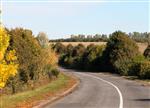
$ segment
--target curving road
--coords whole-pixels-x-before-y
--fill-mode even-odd
[[[78,88],[71,94],[51,104],[46,106],[45,108],[150,108],[150,87],[143,86],[138,83],[134,81],[127,80],[123,78],[116,75],[104,74],[95,73],[85,72],[79,72],[71,70],[61,69],[61,71],[63,71],[69,74],[73,74],[79,78],[81,82]]]

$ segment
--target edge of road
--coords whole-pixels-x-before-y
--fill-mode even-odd
[[[42,108],[48,105],[48,104],[52,104],[51,103],[56,101],[60,99],[65,96],[69,95],[70,94],[77,89],[80,83],[80,79],[74,75],[65,74],[63,71],[64,74],[74,78],[76,81],[76,82],[72,87],[60,94],[59,94],[56,96],[46,100],[42,100],[39,104],[33,107],[34,108]]]

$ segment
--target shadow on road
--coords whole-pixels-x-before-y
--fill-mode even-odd
[[[134,99],[134,101],[150,101],[150,99]]]

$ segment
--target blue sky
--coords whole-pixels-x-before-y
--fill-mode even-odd
[[[150,31],[149,24],[149,4],[148,2],[138,3],[125,3],[121,2],[115,3],[108,2],[98,3],[34,3],[18,3],[14,2],[10,3],[5,2],[4,4],[3,2],[3,23],[6,27],[11,28],[19,27],[28,28],[32,30],[35,35],[39,34],[37,33],[41,31],[42,31],[47,33],[50,39],[61,38],[67,38],[69,35],[74,34],[95,34],[99,33],[99,34],[103,33],[108,34],[113,32],[117,30],[121,30],[125,32],[134,32],[132,31],[146,32]],[[147,1],[149,0],[144,0]]]

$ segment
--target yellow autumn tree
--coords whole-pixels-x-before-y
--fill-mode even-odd
[[[10,38],[6,31],[5,32],[4,28],[0,27],[0,89],[4,87],[5,86],[7,81],[9,78],[9,77],[14,76],[15,76],[17,72],[18,64],[17,64],[14,62],[18,59],[17,58],[15,55],[15,50],[13,50],[7,51],[8,45],[9,47],[9,42]]]

